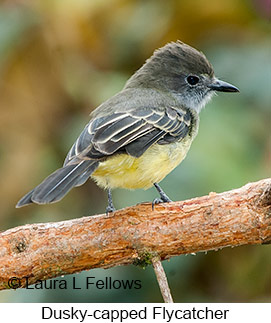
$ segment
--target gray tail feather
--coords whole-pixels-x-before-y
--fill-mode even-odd
[[[50,175],[40,184],[27,194],[18,202],[16,206],[17,208],[33,203],[42,204],[46,204],[56,202],[63,198],[74,186],[79,186],[86,182],[92,172],[94,172],[98,165],[97,161],[90,160],[86,160],[76,164],[71,164],[56,170],[55,172]]]

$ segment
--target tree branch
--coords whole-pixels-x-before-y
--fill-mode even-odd
[[[229,246],[235,246],[253,244],[266,244],[271,242],[271,179],[266,179],[258,182],[249,184],[239,189],[219,194],[211,193],[207,196],[180,202],[175,202],[156,205],[153,211],[150,203],[145,203],[117,211],[112,216],[100,215],[85,217],[63,222],[25,225],[0,233],[0,289],[10,288],[9,279],[14,276],[19,278],[28,277],[28,284],[32,284],[37,281],[98,267],[102,268],[133,263],[144,265],[152,262],[152,258],[159,256],[161,260],[177,255],[217,249]],[[26,282],[23,278],[19,287],[24,287]]]
[[[152,258],[152,263],[155,273],[159,286],[161,293],[165,303],[173,303],[173,299],[171,293],[168,283],[166,275],[160,259],[158,256]]]

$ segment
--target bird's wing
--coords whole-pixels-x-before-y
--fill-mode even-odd
[[[126,112],[120,112],[112,114],[108,116],[93,119],[85,128],[72,147],[66,158],[64,165],[78,161],[78,159],[102,159],[116,153],[127,153],[135,157],[140,157],[153,143],[164,144],[168,144],[184,138],[189,131],[192,120],[192,115],[190,111],[177,108],[170,107],[160,110],[154,109],[150,107],[146,108],[142,107],[137,109]]]

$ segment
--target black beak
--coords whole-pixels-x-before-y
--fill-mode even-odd
[[[228,83],[215,78],[216,79],[213,79],[212,83],[209,84],[208,87],[213,90],[217,91],[226,92],[240,92],[238,88]]]

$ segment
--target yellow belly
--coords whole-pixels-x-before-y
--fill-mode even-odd
[[[96,181],[98,185],[104,188],[117,188],[136,189],[141,188],[146,189],[152,186],[154,182],[159,182],[179,164],[184,159],[192,141],[190,137],[188,140],[166,145],[160,145],[156,144],[149,148],[141,157],[137,158],[124,154],[113,156],[102,162],[100,162],[99,166],[91,176]]]

